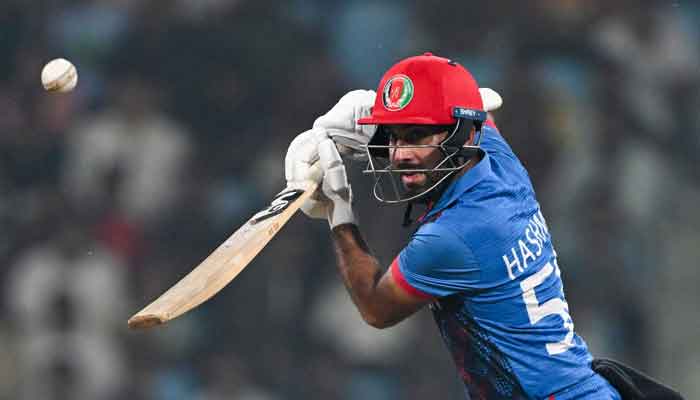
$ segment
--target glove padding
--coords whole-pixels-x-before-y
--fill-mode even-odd
[[[318,148],[313,130],[308,130],[298,135],[289,145],[285,159],[285,176],[288,187],[298,189],[306,187],[302,184],[309,180],[320,184],[323,179],[323,173],[317,163],[319,159],[318,154]],[[301,206],[301,210],[307,215],[312,218],[327,218],[326,204],[327,200],[319,198],[318,194],[323,194],[317,191]]]
[[[352,208],[352,191],[347,179],[347,174],[341,157],[335,144],[323,129],[312,129],[297,136],[290,145],[285,160],[285,175],[289,187],[297,188],[302,187],[301,183],[310,180],[320,183],[320,188],[302,205],[301,209],[308,217],[319,219],[326,218],[329,222],[331,228],[346,223],[357,223]]]
[[[339,151],[343,156],[358,160],[367,160],[365,147],[377,130],[377,125],[360,125],[356,122],[361,118],[370,116],[372,107],[375,101],[376,93],[371,90],[353,90],[344,95],[329,111],[314,122],[313,128],[325,130],[327,134],[336,144]]]
[[[358,224],[352,208],[352,190],[347,178],[347,174],[345,166],[335,143],[326,135],[321,135],[318,142],[319,160],[321,168],[324,174],[322,187],[321,187],[323,195],[329,200],[327,212],[329,224],[331,229],[339,225],[351,223],[352,224]]]

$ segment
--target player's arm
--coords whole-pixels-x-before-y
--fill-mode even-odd
[[[344,283],[352,299],[365,321],[370,325],[377,328],[384,328],[389,327],[401,321],[412,314],[432,300],[430,296],[410,293],[400,285],[390,268],[383,274],[377,259],[371,253],[357,226],[353,224],[341,224],[332,229],[333,244],[336,252],[338,267]]]
[[[480,265],[476,257],[462,238],[446,223],[429,223],[421,226],[387,271],[383,275],[377,261],[371,254],[356,225],[352,224],[338,225],[331,230],[338,261],[338,265],[345,284],[353,300],[364,318],[369,324],[379,328],[388,327],[408,317],[428,302],[458,293],[468,293],[483,286]]]

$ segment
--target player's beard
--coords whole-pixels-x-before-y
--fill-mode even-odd
[[[399,176],[404,193],[404,196],[411,197],[421,194],[426,194],[420,198],[427,200],[432,197],[430,193],[424,193],[425,191],[433,186],[442,179],[449,171],[432,171],[430,172],[404,173],[400,173]],[[434,166],[427,166],[420,164],[401,163],[394,166],[393,169],[423,169],[434,168]]]

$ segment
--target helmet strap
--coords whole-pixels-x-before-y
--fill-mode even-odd
[[[413,222],[413,218],[412,220],[411,215],[413,207],[413,202],[408,202],[408,203],[405,210],[402,223],[402,227],[409,227]]]
[[[478,147],[480,143],[482,123],[482,121],[457,118],[457,122],[451,134],[441,144],[445,157],[450,157],[450,161],[454,167],[464,165],[466,161],[478,153]],[[467,141],[472,127],[475,127],[475,141],[474,145],[465,147]]]

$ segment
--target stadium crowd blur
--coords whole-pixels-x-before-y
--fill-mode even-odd
[[[618,358],[666,381],[691,398],[700,397],[700,319],[697,269],[700,245],[700,3],[688,1],[585,0],[402,2],[296,0],[285,2],[237,0],[171,1],[3,0],[0,4],[0,242],[0,399],[198,399],[460,399],[463,391],[428,311],[383,332],[364,326],[337,276],[326,224],[296,216],[240,277],[209,303],[162,329],[136,333],[126,330],[126,319],[185,274],[284,185],[283,159],[288,143],[351,88],[375,89],[382,72],[399,59],[428,51],[457,60],[471,70],[481,85],[498,89],[506,101],[494,118],[528,169],[553,234],[574,321],[595,355]],[[363,227],[375,253],[387,266],[411,232],[400,227],[403,209],[381,206],[370,198],[370,182],[353,163],[351,177]],[[75,93],[49,96],[39,87],[41,65],[57,56],[75,62],[81,77]]]

